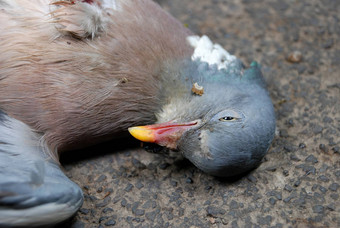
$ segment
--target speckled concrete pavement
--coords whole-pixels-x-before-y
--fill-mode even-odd
[[[260,62],[275,106],[277,117],[277,133],[272,146],[260,167],[245,176],[229,180],[218,179],[203,173],[185,160],[148,153],[139,147],[139,143],[131,138],[117,141],[76,152],[70,157],[63,156],[63,161],[67,175],[84,189],[85,201],[81,209],[72,220],[60,227],[193,227],[340,227],[340,63],[340,5],[338,0],[280,0],[216,0],[212,1],[200,0],[161,0],[159,4],[198,34],[206,34],[244,61],[247,66],[253,60]]]

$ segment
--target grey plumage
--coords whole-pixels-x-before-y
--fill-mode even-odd
[[[54,224],[64,220],[77,211],[78,208],[82,205],[83,197],[81,189],[64,175],[58,164],[54,161],[44,152],[45,148],[43,143],[39,142],[37,134],[29,127],[23,123],[8,116],[0,110],[0,212],[0,227],[19,226],[35,226],[49,224]]]

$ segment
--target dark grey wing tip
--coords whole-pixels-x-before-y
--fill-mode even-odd
[[[81,189],[75,184],[65,177],[65,182],[58,181],[59,183],[46,182],[37,188],[30,183],[0,183],[0,227],[18,227],[51,225],[59,223],[67,219],[76,213],[76,212],[81,206],[83,202],[83,197]]]
[[[9,116],[0,110],[0,227],[32,227],[52,225],[57,224],[71,217],[81,206],[83,202],[83,197],[81,189],[77,185],[67,178],[60,168],[61,167],[48,157],[48,154],[43,151],[49,148],[40,143],[41,136],[24,123]]]

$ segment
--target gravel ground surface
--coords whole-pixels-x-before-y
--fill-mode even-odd
[[[199,35],[205,34],[242,60],[248,66],[253,59],[260,62],[275,106],[277,118],[277,133],[272,146],[260,167],[244,176],[233,179],[218,179],[203,173],[184,159],[148,153],[139,147],[139,143],[131,138],[112,142],[73,153],[70,157],[62,157],[67,175],[84,189],[85,201],[82,208],[73,219],[60,227],[207,227],[340,227],[340,49],[340,5],[338,0],[280,0],[211,0],[160,0],[159,4]]]

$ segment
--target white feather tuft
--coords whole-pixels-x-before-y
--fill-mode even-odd
[[[236,57],[228,53],[221,45],[212,43],[212,41],[205,35],[201,37],[197,36],[189,36],[188,35],[187,40],[190,45],[195,48],[192,56],[192,60],[196,60],[200,59],[201,61],[206,62],[210,65],[212,65],[216,64],[219,70],[220,69],[225,69],[233,63],[236,59]]]

